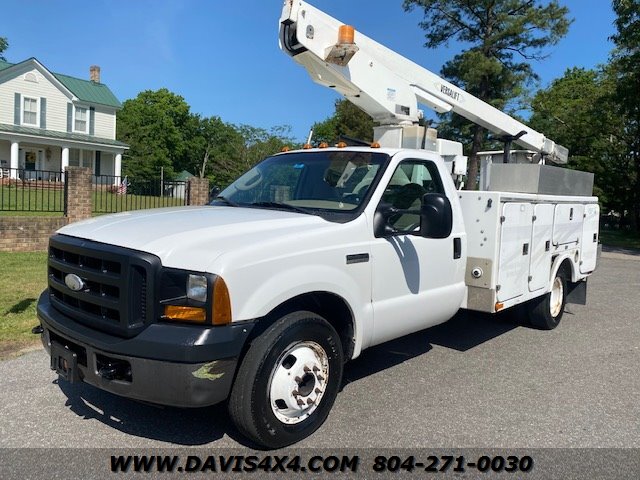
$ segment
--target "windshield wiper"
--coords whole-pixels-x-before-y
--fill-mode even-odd
[[[223,196],[217,196],[214,200],[214,201],[218,200],[223,202],[230,206],[237,207],[239,206],[239,204],[235,202],[230,200]]]
[[[314,215],[315,213],[307,209],[301,208],[290,204],[270,201],[263,201],[259,202],[254,202],[247,205],[253,207],[263,207],[270,208],[283,209],[309,215]]]

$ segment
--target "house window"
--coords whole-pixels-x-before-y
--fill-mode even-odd
[[[80,155],[81,151],[77,149],[70,149],[69,152],[69,166],[73,166],[77,167],[80,166]]]
[[[86,167],[93,168],[93,151],[89,150],[73,149],[69,149],[69,166]]]
[[[74,129],[74,131],[83,133],[87,133],[88,129],[88,109],[84,107],[75,106]]]
[[[29,125],[38,126],[38,99],[34,98],[24,97],[23,100],[23,111],[22,124]]]
[[[94,157],[93,151],[89,150],[83,150],[83,157],[82,166],[85,167],[93,169],[93,155]]]

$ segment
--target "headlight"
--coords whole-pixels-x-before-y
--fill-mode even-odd
[[[206,276],[189,274],[187,282],[186,295],[189,299],[201,302],[206,302],[208,293],[207,290],[207,280]]]
[[[232,321],[231,306],[229,291],[225,282],[220,276],[214,274],[194,272],[165,267],[162,271],[160,282],[159,295],[160,320],[206,324],[219,326],[228,324]]]

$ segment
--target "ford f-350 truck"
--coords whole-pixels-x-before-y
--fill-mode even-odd
[[[239,430],[259,445],[272,448],[291,444],[313,433],[327,418],[341,385],[343,364],[369,347],[444,322],[462,308],[493,314],[521,304],[536,327],[549,330],[558,326],[568,297],[584,302],[587,278],[597,266],[598,200],[591,195],[593,176],[545,165],[544,158],[562,161],[566,150],[510,118],[481,105],[485,123],[529,149],[524,161],[508,162],[518,156],[505,146],[505,154],[495,160],[486,191],[460,191],[456,185],[466,168],[461,145],[435,138],[433,131],[406,121],[414,112],[413,106],[395,104],[404,96],[405,78],[389,75],[381,92],[360,84],[359,64],[383,66],[385,58],[399,70],[405,60],[359,34],[353,44],[338,22],[305,3],[286,0],[281,21],[281,46],[297,61],[348,97],[355,89],[361,92],[355,101],[388,122],[375,130],[378,142],[370,147],[305,148],[268,157],[223,190],[211,205],[120,213],[69,224],[50,239],[47,289],[37,302],[43,342],[51,356],[51,368],[67,381],[81,381],[124,397],[165,405],[197,407],[228,401],[229,413]],[[470,108],[469,96],[452,86],[413,83],[408,86],[415,98],[456,109],[464,94],[464,108]]]

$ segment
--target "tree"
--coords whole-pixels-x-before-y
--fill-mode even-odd
[[[338,99],[335,103],[335,111],[333,115],[322,122],[319,122],[313,125],[314,138],[316,142],[320,142],[335,143],[341,135],[360,140],[371,142],[373,138],[373,131],[374,123],[371,117],[354,104],[345,99]]]
[[[237,173],[243,173],[268,156],[279,152],[285,147],[290,147],[295,146],[294,141],[291,137],[291,127],[287,126],[279,126],[273,127],[269,130],[248,125],[241,125],[236,127],[243,139],[243,143],[240,147],[239,152],[239,163]]]
[[[180,165],[180,169],[197,172],[201,178],[208,177],[215,184],[227,183],[226,174],[234,174],[234,163],[238,163],[238,154],[239,146],[243,144],[243,139],[241,135],[233,125],[224,122],[217,116],[207,118],[192,114],[192,130],[189,140],[189,149],[190,155],[185,159],[185,163]]]
[[[0,37],[0,60],[5,60],[6,62],[6,58],[3,55],[4,52],[8,47],[9,46],[8,41],[6,37]]]
[[[615,21],[616,34],[611,37],[616,46],[612,60],[612,66],[615,72],[616,80],[616,101],[619,113],[623,119],[624,127],[623,131],[630,163],[629,181],[632,189],[632,200],[628,207],[633,213],[633,223],[636,230],[640,230],[640,99],[638,95],[640,88],[640,0],[613,0],[613,8],[617,17]]]
[[[595,186],[594,190],[605,210],[623,212],[630,199],[628,183],[629,160],[626,154],[626,146],[622,134],[624,127],[622,118],[618,113],[614,99],[615,95],[615,78],[610,67],[604,67],[597,70],[588,70],[577,68],[567,70],[563,77],[554,81],[548,88],[538,91],[532,101],[532,114],[529,124],[568,149],[570,155],[568,167],[595,173]]]
[[[290,127],[275,127],[269,131],[247,125],[236,126],[224,122],[218,117],[204,117],[190,112],[190,108],[183,98],[164,88],[156,91],[143,91],[134,99],[125,101],[118,115],[117,139],[129,144],[130,148],[122,168],[125,175],[147,178],[158,178],[163,169],[165,178],[170,179],[179,171],[186,170],[208,178],[217,186],[225,186],[265,157],[281,150],[283,146],[293,144],[290,135]]]
[[[557,0],[404,0],[404,7],[406,11],[418,7],[424,11],[424,21],[419,24],[426,31],[426,48],[436,48],[455,40],[469,46],[466,50],[456,56],[444,65],[441,74],[473,95],[501,110],[523,93],[523,89],[537,78],[529,62],[543,58],[545,48],[558,42],[567,33],[570,21],[567,17],[568,9],[559,5]],[[467,121],[455,119],[449,127],[458,131],[466,129],[472,134],[469,156],[469,175],[467,189],[476,189],[479,162],[477,155],[487,140],[487,130],[477,125],[469,126]]]
[[[192,122],[189,106],[182,97],[164,88],[156,91],[147,90],[142,92],[135,98],[124,102],[122,110],[118,113],[117,132],[117,139],[129,144],[130,148],[123,166],[124,174],[128,175],[148,178],[159,177],[162,168],[166,178],[171,178],[175,173],[175,166],[183,165],[188,154],[188,140]]]
[[[229,184],[243,173],[268,156],[278,153],[286,146],[295,147],[294,143],[290,136],[290,126],[278,126],[268,130],[248,125],[237,126],[222,122],[217,116],[207,119],[200,119],[200,130],[197,136],[191,141],[194,156],[200,163],[198,169],[201,176],[203,175],[210,179],[212,184],[222,188]]]

